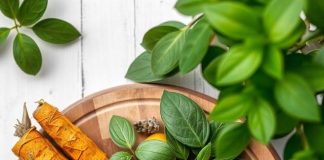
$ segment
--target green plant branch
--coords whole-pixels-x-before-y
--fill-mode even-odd
[[[202,18],[203,18],[204,15],[201,15],[199,16],[192,21],[186,26],[189,28],[190,28],[198,21]]]
[[[309,147],[309,146],[306,135],[305,135],[302,126],[303,128],[302,124],[298,124],[296,127],[296,133],[300,136],[303,146],[305,150],[310,148]]]
[[[308,41],[316,41],[321,39],[324,38],[324,35],[318,30],[314,31],[307,31],[306,33],[298,43],[290,49],[289,50],[290,54],[291,53],[295,52],[301,49],[306,46]]]
[[[133,156],[134,160],[137,160],[134,150],[131,148],[128,149],[131,151],[131,152]]]

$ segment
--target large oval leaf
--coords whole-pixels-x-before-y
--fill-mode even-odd
[[[216,83],[220,86],[230,85],[241,82],[241,81],[245,80],[251,76],[259,67],[262,61],[262,57],[263,53],[262,48],[258,47],[250,47],[246,45],[241,45],[233,47],[225,54],[225,56],[220,63],[218,68],[217,75]]]
[[[0,0],[0,9],[3,14],[8,17],[12,19],[16,18],[17,13],[19,8],[19,0]]]
[[[118,146],[122,148],[127,148],[131,149],[134,144],[135,144],[136,136],[133,126],[129,121],[122,117],[114,115],[111,119],[110,122],[109,127],[109,131],[112,141]]]
[[[203,147],[206,143],[208,139],[210,130],[208,122],[206,117],[203,111],[195,102],[188,98],[178,93],[174,93],[165,91],[162,96],[161,102],[160,109],[161,116],[165,126],[172,136],[179,141],[184,144],[191,147]]]
[[[189,155],[189,149],[184,145],[178,141],[174,138],[173,137],[166,128],[165,130],[166,138],[167,139],[167,143],[173,152],[175,153],[176,157],[184,160],[187,160]]]
[[[275,97],[279,105],[282,109],[284,111],[288,114],[292,116],[303,120],[310,121],[320,121],[320,112],[319,108],[315,99],[315,97],[310,87],[304,79],[303,79],[297,75],[290,73],[286,75],[284,79],[278,82],[275,87]]]
[[[144,52],[134,60],[128,69],[127,73],[125,77],[136,82],[151,82],[160,80],[166,78],[163,76],[157,76],[153,74],[151,66],[151,59],[152,55],[150,53],[146,52]]]
[[[276,125],[275,113],[268,102],[260,98],[259,98],[255,100],[253,109],[250,110],[248,114],[248,126],[251,133],[256,139],[262,143],[267,144],[268,144],[272,137],[275,131]]]
[[[185,27],[185,25],[183,23],[175,21],[167,21],[169,22],[165,22],[157,26],[152,28],[148,31],[145,34],[142,41],[141,45],[148,51],[152,51],[157,42],[163,37],[172,32],[179,31],[180,29]]]
[[[114,154],[110,157],[110,160],[132,160],[132,156],[133,157],[130,153],[126,152],[118,152]]]
[[[269,37],[272,42],[277,42],[281,41],[291,34],[298,25],[300,20],[300,15],[302,10],[304,6],[304,0],[272,0],[267,6],[264,12],[263,19],[266,31],[268,32]]]
[[[33,24],[39,20],[43,15],[45,11],[47,6],[48,0],[24,0],[20,8],[18,13],[17,18],[21,25],[25,25],[25,26]]]
[[[137,148],[135,152],[136,156],[139,160],[174,160],[175,158],[175,156],[169,146],[165,143],[161,141],[157,140],[148,140],[150,141],[145,141],[140,144]]]
[[[209,160],[211,156],[211,143],[208,143],[199,153],[196,158],[196,160]]]
[[[262,65],[262,69],[268,74],[274,78],[279,79],[281,79],[283,76],[284,67],[283,64],[284,64],[283,59],[283,55],[279,49],[272,47],[268,48],[267,48],[265,53],[264,58]]]
[[[185,39],[186,39],[185,42],[184,47],[181,53],[180,64],[179,63],[180,72],[184,74],[189,72],[199,65],[199,64],[203,59],[207,52],[210,41],[211,36],[212,34],[212,30],[209,25],[209,24],[204,21],[206,20],[200,20],[188,33]]]
[[[6,38],[7,39],[10,32],[10,29],[8,28],[0,28],[0,44],[4,42],[5,42]]]
[[[180,31],[172,32],[164,37],[157,43],[153,49],[152,54],[152,69],[154,74],[161,76],[167,74],[176,68],[178,64],[181,52],[182,52],[185,40],[186,30],[182,30]]]
[[[204,6],[204,12],[210,24],[216,29],[220,32],[232,38],[239,39],[245,39],[248,37],[259,36],[261,28],[260,17],[250,8],[242,3],[238,2],[222,2]]]
[[[42,58],[41,53],[39,48],[33,39],[26,35],[21,33],[18,33],[14,41],[13,48],[14,58],[17,64],[24,72],[28,74],[35,75],[38,73],[41,68],[42,64]]]
[[[77,29],[69,23],[62,20],[53,18],[48,18],[50,19],[46,19],[39,22],[34,26],[32,28],[36,35],[41,38],[41,39],[50,43],[59,44],[65,44],[73,41],[80,37],[81,35]]]
[[[217,150],[216,151],[216,155],[217,159],[233,159],[239,155],[246,148],[250,141],[250,137],[248,129],[245,124],[227,124],[222,130],[219,134],[217,138],[216,145]]]

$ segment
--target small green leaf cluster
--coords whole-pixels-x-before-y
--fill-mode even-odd
[[[242,130],[242,136],[251,137],[266,145],[274,138],[279,138],[294,132],[298,138],[291,137],[292,145],[287,145],[285,155],[286,159],[300,159],[305,156],[318,157],[323,156],[324,132],[323,103],[319,102],[324,92],[324,9],[324,1],[320,0],[178,0],[175,6],[178,11],[185,15],[194,17],[193,21],[187,25],[179,22],[171,21],[163,23],[149,30],[144,36],[142,44],[146,51],[142,54],[130,65],[126,78],[139,82],[151,82],[164,79],[177,73],[186,74],[200,66],[204,78],[214,87],[220,91],[219,100],[209,118],[220,123],[229,123],[241,118],[245,121],[244,127],[233,127],[233,130]],[[294,148],[296,141],[303,144],[301,148]],[[197,146],[205,140],[196,139]],[[222,149],[227,150],[231,148],[225,144]],[[305,18],[301,18],[301,13],[305,13]],[[227,157],[225,152],[219,156]],[[237,139],[244,144],[245,140]],[[237,134],[228,132],[229,135]]]
[[[20,29],[24,27],[31,29],[39,38],[47,42],[55,44],[65,44],[73,41],[77,39],[80,35],[79,31],[73,26],[67,22],[55,18],[51,18],[40,20],[44,13],[47,7],[48,0],[24,0],[20,5],[19,0],[0,0],[0,11],[7,17],[13,20],[15,26],[11,27],[6,27],[0,28],[0,44],[5,42],[9,35],[12,30],[16,30],[16,36],[13,43],[13,53],[15,61],[22,71],[30,75],[36,75],[40,71],[42,64],[42,57],[40,49],[34,40],[29,36],[21,32]]]

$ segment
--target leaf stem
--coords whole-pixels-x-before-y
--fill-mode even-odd
[[[195,23],[201,19],[204,15],[201,15],[199,16],[187,25],[189,29],[191,27],[195,24]]]
[[[130,150],[132,154],[134,159],[137,160],[134,150],[131,148],[128,149]]]
[[[20,33],[18,28],[22,27],[21,26],[21,24],[20,26],[15,18],[14,21],[15,26],[14,27],[18,33]]]
[[[322,33],[318,30],[315,31],[307,31],[306,33],[298,43],[290,49],[289,48],[290,52],[290,53],[295,52],[301,49],[306,45],[308,41],[321,39],[322,38],[324,37]]]
[[[304,147],[304,149],[309,149],[309,146],[306,135],[305,135],[303,130],[302,127],[303,127],[302,124],[298,124],[298,126],[296,128],[296,132],[300,137]]]

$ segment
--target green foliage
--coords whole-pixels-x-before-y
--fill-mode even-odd
[[[114,143],[118,146],[122,148],[126,148],[131,149],[135,143],[136,138],[135,131],[131,123],[127,120],[126,119],[119,116],[115,116],[115,114],[111,119],[109,126],[109,132],[112,139]]]
[[[172,136],[167,129],[165,129],[166,139],[167,139],[167,143],[172,150],[175,154],[177,158],[185,160],[187,160],[189,155],[189,148],[185,146],[185,145],[181,143]]]
[[[211,143],[208,143],[198,154],[196,158],[196,160],[209,160],[211,156]]]
[[[191,147],[203,147],[206,143],[209,137],[210,131],[209,124],[203,111],[195,102],[184,96],[180,94],[165,91],[162,96],[160,107],[161,107],[160,111],[162,120],[163,120],[165,126],[169,132],[175,139],[184,144]]]
[[[165,143],[161,141],[155,140],[148,140],[150,141],[145,141],[141,143],[138,147],[135,152],[136,156],[139,160],[174,160],[175,158],[175,154],[174,156],[173,152],[169,146]]]
[[[118,152],[114,154],[110,157],[110,160],[132,160],[132,158],[133,156],[127,152]]]
[[[161,29],[161,34],[150,34],[154,28],[145,34],[151,37],[146,39],[146,44],[152,44],[150,48],[143,46],[146,50],[152,54],[151,65],[142,62],[146,69],[131,65],[129,70],[136,70],[136,76],[149,75],[147,79],[128,78],[140,82],[149,82],[158,80],[151,77],[160,77],[159,80],[169,77],[172,73],[176,73],[179,69],[182,74],[188,73],[197,67],[201,67],[203,77],[214,87],[220,90],[217,104],[209,116],[210,120],[217,122],[233,122],[242,117],[246,124],[236,127],[228,127],[215,137],[211,128],[210,140],[199,145],[188,145],[200,148],[190,150],[197,154],[210,141],[212,157],[234,159],[244,148],[251,137],[266,144],[273,138],[282,137],[299,128],[297,133],[286,148],[288,157],[294,159],[311,159],[323,153],[318,149],[323,140],[316,141],[308,136],[318,137],[315,133],[321,133],[320,121],[324,119],[319,102],[315,99],[324,93],[324,31],[323,20],[324,6],[323,0],[177,0],[175,7],[180,13],[194,17],[192,21],[187,26],[175,27],[170,31]],[[222,140],[226,136],[238,137],[235,142],[238,146],[232,150],[226,145],[228,139]],[[175,124],[178,119],[171,120],[171,115],[186,112],[174,109],[167,117],[167,123],[171,121]],[[173,137],[183,143],[175,134],[176,129],[169,130],[171,124],[167,124],[168,129]],[[294,150],[296,139],[301,140],[301,147]],[[231,130],[239,130],[245,139],[231,132]],[[203,134],[203,129],[199,132],[195,130],[185,132],[188,133]],[[314,30],[310,30],[310,23],[316,26]],[[301,18],[302,11],[306,14],[305,18]],[[201,138],[193,138],[195,140],[201,142]],[[311,130],[309,130],[309,126],[313,126]]]
[[[31,27],[27,27],[28,29],[32,28],[36,35],[45,41],[56,44],[65,44],[77,39],[81,34],[70,24],[64,21],[57,19],[52,18],[43,20],[38,22],[44,14],[47,7],[48,0],[23,0],[21,4],[19,4],[19,0],[0,0],[0,9],[3,14],[14,21],[15,26],[8,28],[0,28],[0,43],[4,43],[7,39],[11,30],[16,30],[16,36],[13,47],[14,58],[17,64],[24,73],[31,75],[36,75],[40,71],[42,64],[42,59],[41,52],[39,48],[33,39],[27,35],[21,32],[21,28],[25,26],[29,26],[34,25]]]

